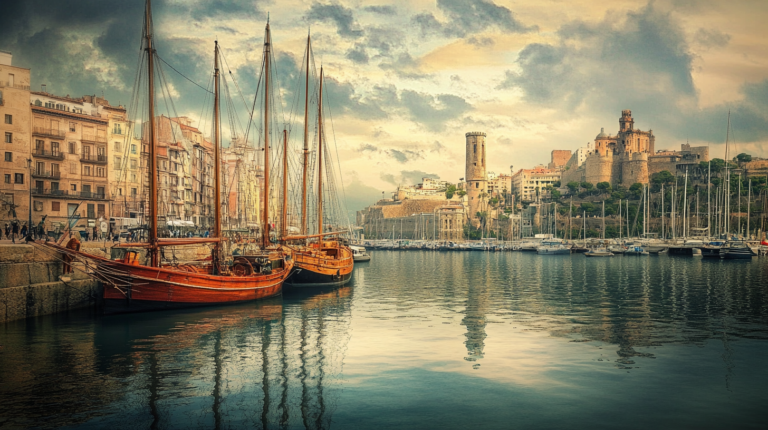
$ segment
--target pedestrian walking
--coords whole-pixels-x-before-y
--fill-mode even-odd
[[[23,238],[26,237],[28,232],[28,228],[26,224],[27,223],[24,223],[21,229],[21,233],[20,231],[21,237],[19,238]]]
[[[19,233],[19,224],[17,220],[13,220],[11,224],[11,234],[12,243],[16,243],[15,241],[16,237]]]
[[[11,228],[8,223],[5,223],[5,229],[6,239],[11,239]]]
[[[93,231],[93,241],[97,241],[99,239],[98,232],[98,227],[95,225],[94,224]]]

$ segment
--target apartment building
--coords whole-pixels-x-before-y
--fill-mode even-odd
[[[548,169],[541,165],[529,169],[521,169],[511,177],[512,189],[521,201],[528,202],[537,201],[543,197],[549,197],[549,193],[545,188],[560,180],[562,173],[561,169]]]
[[[30,170],[31,157],[30,152],[30,131],[31,133],[29,100],[30,88],[30,70],[12,66],[12,54],[0,50],[0,140],[0,151],[2,155],[0,162],[0,203],[0,224],[4,224],[12,219],[14,211],[18,220],[25,221],[29,219],[29,204]],[[32,217],[34,223],[39,222],[40,216],[36,214]]]
[[[112,108],[106,100],[92,96],[85,96],[81,98],[62,97],[46,92],[30,92],[32,130],[32,181],[31,188],[35,211],[47,214],[49,222],[64,224],[68,217],[76,213],[85,221],[78,224],[80,228],[93,226],[97,219],[110,217],[110,202],[108,170],[109,164],[107,138],[110,112],[122,110]]]

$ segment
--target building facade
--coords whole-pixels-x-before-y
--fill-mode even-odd
[[[106,100],[86,96],[78,99],[58,96],[45,92],[31,92],[30,96],[32,129],[32,179],[31,188],[34,212],[48,215],[47,221],[62,228],[70,216],[77,214],[82,221],[77,223],[76,228],[92,227],[98,219],[108,219],[110,215],[110,199],[108,177],[108,157],[107,132],[109,121]]]
[[[615,186],[622,185],[628,187],[635,183],[648,183],[650,175],[661,170],[669,170],[674,173],[680,164],[693,164],[710,159],[706,147],[692,147],[686,144],[679,151],[655,151],[655,137],[652,130],[644,131],[636,129],[630,110],[623,110],[619,122],[619,132],[613,136],[605,133],[604,129],[595,137],[593,146],[579,149],[571,157],[565,167],[562,180],[563,185],[573,181],[593,183],[608,182]]]
[[[554,186],[556,182],[560,181],[562,173],[560,169],[548,169],[541,165],[531,169],[519,169],[511,178],[511,188],[520,201],[525,202],[531,202],[538,201],[542,198],[546,198],[550,196],[550,192],[545,188],[549,186]]]
[[[2,181],[0,185],[0,228],[12,220],[14,211],[17,219],[23,222],[28,220],[30,212],[29,196],[31,167],[30,140],[31,131],[29,99],[30,89],[30,70],[13,66],[11,54],[0,50],[0,140],[0,151],[3,157],[0,161]],[[40,215],[34,214],[33,223],[39,222]]]

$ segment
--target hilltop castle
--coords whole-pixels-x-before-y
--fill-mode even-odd
[[[635,129],[630,110],[623,110],[619,120],[620,130],[615,136],[607,135],[603,130],[595,137],[594,144],[588,142],[587,147],[576,151],[566,164],[561,179],[562,185],[572,181],[593,183],[608,182],[614,186],[621,185],[628,187],[635,183],[648,183],[651,174],[665,170],[675,173],[679,165],[690,165],[709,160],[709,152],[707,147],[692,147],[687,144],[682,145],[681,151],[655,151],[655,137],[652,130],[646,131]]]

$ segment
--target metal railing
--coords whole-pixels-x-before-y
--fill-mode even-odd
[[[15,84],[15,82],[12,86],[8,81],[0,81],[0,87],[6,87],[19,89],[29,91],[31,86],[27,85]]]
[[[106,196],[105,193],[100,193],[88,191],[78,191],[46,189],[32,187],[32,193],[33,195],[49,197],[58,197],[74,199],[80,198],[83,199],[102,200],[106,200]]]
[[[33,127],[33,135],[36,135],[57,138],[65,138],[65,132],[58,129],[47,128],[43,127]]]
[[[52,172],[50,171],[34,170],[31,175],[36,178],[58,179],[60,179],[60,171],[54,171]]]
[[[37,149],[37,148],[33,151],[33,155],[37,157],[54,159],[59,160],[64,160],[64,153],[60,151],[47,151],[43,149]]]
[[[99,155],[87,153],[83,153],[80,158],[81,162],[85,162],[105,164],[107,163],[107,156],[105,155]]]

